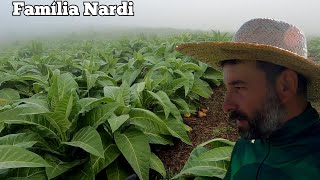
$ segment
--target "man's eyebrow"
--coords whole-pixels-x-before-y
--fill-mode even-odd
[[[234,80],[236,81],[232,81],[227,84],[232,85],[234,86],[235,85],[246,85],[247,83],[241,80]]]

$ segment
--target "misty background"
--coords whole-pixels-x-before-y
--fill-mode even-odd
[[[320,24],[319,20],[320,16],[320,0],[215,0],[133,0],[134,4],[134,16],[124,17],[119,16],[91,17],[86,17],[82,16],[83,8],[83,0],[68,0],[69,5],[74,4],[79,6],[81,16],[77,17],[70,16],[64,17],[45,16],[41,17],[12,16],[13,7],[12,0],[0,0],[0,42],[8,42],[23,39],[27,39],[39,37],[49,37],[63,35],[74,32],[84,32],[109,30],[115,28],[128,29],[136,27],[153,28],[172,28],[188,30],[215,30],[231,32],[235,32],[244,22],[254,18],[260,17],[273,18],[279,20],[286,21],[295,25],[302,29],[306,35],[313,35],[320,36]],[[54,0],[28,0],[24,3],[29,4],[51,5]],[[116,4],[121,4],[121,0],[96,0],[103,4],[109,5]]]

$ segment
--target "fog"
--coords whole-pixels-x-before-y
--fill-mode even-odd
[[[68,0],[69,5],[74,4],[79,6],[81,16],[57,16],[59,17],[51,16],[12,16],[13,6],[11,0],[0,0],[0,42],[13,41],[21,38],[43,36],[52,36],[58,33],[67,33],[77,31],[101,30],[116,27],[126,28],[127,27],[140,27],[189,29],[194,30],[216,30],[234,32],[246,21],[253,18],[260,17],[272,18],[288,22],[294,24],[300,28],[308,35],[320,35],[320,11],[319,13],[320,4],[320,0],[307,0],[303,1],[293,0],[197,0],[133,0],[134,4],[134,16],[125,16],[84,17],[82,13],[83,9],[83,0]],[[28,0],[24,3],[34,5],[51,5],[54,0]],[[121,4],[121,0],[95,0],[106,5]]]

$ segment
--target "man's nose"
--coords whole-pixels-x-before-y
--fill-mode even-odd
[[[227,113],[232,111],[236,109],[237,107],[237,106],[233,99],[230,95],[230,94],[227,93],[224,99],[223,105],[223,109],[225,113]]]

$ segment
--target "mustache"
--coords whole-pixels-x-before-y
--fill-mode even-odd
[[[237,120],[247,120],[249,119],[247,115],[244,113],[240,111],[233,111],[229,113],[229,121],[234,122]]]

